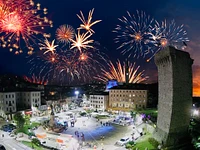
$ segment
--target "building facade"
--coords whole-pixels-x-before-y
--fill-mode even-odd
[[[8,120],[9,114],[12,114],[16,112],[17,111],[16,104],[16,93],[14,92],[1,92],[0,95],[0,116],[4,117],[2,118],[7,118]]]
[[[4,91],[0,92],[0,116],[4,117],[2,118],[7,118],[12,119],[10,118],[9,118],[9,114],[13,114],[18,111],[21,110],[29,109],[33,109],[33,107],[39,107],[41,104],[41,95],[40,91],[20,91],[9,92]]]
[[[119,86],[117,87],[113,87],[115,88],[110,89],[109,96],[109,110],[122,111],[128,111],[136,109],[143,109],[147,107],[147,93],[148,91],[143,89],[143,90],[136,89],[132,89],[128,87],[126,88]]]
[[[20,97],[20,100],[23,101],[24,106],[27,108],[39,107],[41,104],[41,92],[39,91],[30,91],[26,92],[22,92],[18,93]]]
[[[103,111],[107,110],[108,106],[108,101],[109,95],[108,97],[108,92],[103,92],[101,93],[89,95],[90,107],[95,110],[99,111]]]

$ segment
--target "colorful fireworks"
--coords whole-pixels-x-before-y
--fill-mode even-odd
[[[82,12],[83,11],[80,11],[80,15],[77,14],[78,18],[82,21],[83,24],[80,24],[80,27],[77,29],[84,29],[91,33],[95,33],[94,30],[91,29],[92,26],[102,21],[103,20],[97,20],[93,22],[92,21],[92,16],[94,11],[94,7],[93,9],[89,11],[88,17],[87,21],[85,18]]]
[[[45,76],[48,76],[49,79],[59,79],[59,83],[65,84],[69,84],[76,79],[84,81],[88,79],[92,79],[91,74],[96,74],[96,67],[102,68],[102,64],[98,61],[104,62],[105,60],[101,53],[97,47],[99,42],[94,42],[94,40],[90,39],[94,32],[90,27],[97,23],[101,20],[94,21],[96,22],[91,22],[92,16],[94,9],[89,12],[88,20],[86,21],[81,11],[81,16],[84,18],[78,17],[85,22],[84,26],[89,26],[84,29],[88,30],[84,33],[79,30],[84,28],[82,24],[80,28],[79,27],[76,35],[72,26],[68,25],[61,25],[56,31],[56,40],[63,45],[55,45],[55,40],[51,41],[45,39],[44,42],[39,43],[40,49],[41,51],[37,53],[33,53],[32,58],[35,54],[38,55],[29,61],[32,67],[30,73],[36,72]]]
[[[36,42],[37,38],[36,35],[40,34],[44,36],[48,36],[48,34],[44,33],[44,26],[52,26],[52,21],[48,20],[47,17],[42,17],[41,18],[42,15],[39,15],[39,13],[43,13],[43,16],[45,16],[47,14],[47,10],[45,7],[42,11],[39,3],[35,5],[33,1],[32,0],[26,1],[28,0],[2,0],[0,3],[0,31],[1,37],[0,39],[2,43],[2,47],[9,47],[11,52],[14,49],[12,48],[16,49],[16,54],[17,54],[22,51],[20,46],[21,44],[25,44],[29,51],[33,51],[33,49],[32,45],[37,43]]]
[[[53,51],[56,51],[56,47],[57,47],[59,46],[54,44],[55,42],[55,40],[54,40],[50,43],[47,38],[46,40],[45,38],[44,43],[39,43],[40,47],[40,50],[46,50],[43,54],[49,53],[50,52],[54,54],[55,52]]]
[[[151,37],[149,38],[153,39],[151,41],[154,45],[154,47],[152,47],[152,50],[154,50],[153,55],[146,61],[148,61],[159,51],[163,49],[168,46],[172,46],[178,49],[182,49],[183,50],[186,46],[186,42],[190,41],[189,40],[187,36],[187,32],[182,28],[184,27],[183,25],[179,26],[176,26],[176,24],[174,20],[170,21],[172,22],[167,22],[166,20],[164,21],[162,21],[160,25],[157,21],[155,25],[155,26],[151,31]]]
[[[115,66],[115,64],[114,64],[110,61],[108,65],[109,65],[109,71],[105,70],[106,69],[101,69],[102,73],[102,75],[99,75],[96,77],[95,78],[106,83],[109,80],[115,79],[119,82],[126,82],[126,73],[130,74],[129,75],[129,83],[139,83],[144,81],[149,77],[145,76],[144,75],[144,70],[140,72],[139,71],[140,66],[136,66],[136,65],[134,62],[133,64],[129,62],[128,63],[128,67],[125,62],[123,64],[118,60]],[[128,69],[128,72],[126,72],[126,69]]]
[[[68,25],[61,25],[56,31],[56,39],[61,43],[67,44],[68,43],[74,38],[75,32],[72,26]]]
[[[24,80],[28,81],[28,82],[36,84],[47,85],[48,84],[48,80],[45,79],[45,77],[41,77],[41,76],[38,77],[34,75],[31,77],[24,76]]]
[[[129,18],[124,17],[121,19],[118,20],[123,24],[121,25],[117,25],[117,26],[113,32],[117,33],[118,34],[116,38],[114,39],[116,43],[121,43],[121,45],[116,49],[123,49],[122,52],[124,54],[129,53],[129,58],[132,54],[134,57],[145,56],[146,54],[147,49],[148,51],[148,44],[150,40],[149,37],[149,31],[152,27],[152,24],[154,20],[149,16],[144,13],[146,12],[140,11],[142,12],[137,11],[136,15],[132,15],[128,12],[127,11],[128,17]]]
[[[168,46],[172,46],[178,49],[184,49],[186,45],[185,41],[186,42],[190,40],[186,37],[187,34],[185,30],[183,29],[183,25],[179,26],[176,26],[175,21],[173,20],[169,23],[168,24],[166,20],[161,22],[161,24],[160,24],[149,16],[142,12],[137,11],[136,15],[131,15],[128,11],[128,18],[124,17],[121,19],[119,19],[122,24],[117,26],[113,32],[117,33],[118,34],[116,38],[114,39],[116,43],[121,43],[121,45],[116,49],[122,49],[122,54],[124,54],[128,53],[128,57],[132,56],[135,57],[139,58],[141,56],[146,57],[144,56],[150,55],[150,57],[146,61],[150,61],[158,51]]]
[[[91,44],[95,41],[93,40],[88,40],[92,35],[92,34],[88,32],[81,34],[80,35],[80,30],[78,30],[78,34],[76,35],[75,36],[75,40],[71,39],[72,43],[71,49],[76,48],[80,51],[82,51],[82,49],[93,48],[95,48],[91,45],[88,44]]]
[[[68,50],[56,49],[58,50],[53,53],[49,52],[50,53],[43,54],[43,50],[36,54],[36,58],[34,54],[32,56],[29,56],[30,61],[28,62],[32,65],[31,66],[30,74],[35,73],[40,74],[49,78],[49,80],[55,80],[60,79],[57,82],[65,84],[69,84],[75,80],[81,80],[82,82],[90,80],[95,73],[97,73],[97,69],[95,68],[101,68],[103,67],[101,63],[99,62],[105,62],[104,58],[105,58],[98,49],[89,49],[85,52],[81,52],[77,49],[78,50]],[[32,58],[31,60],[30,57]]]

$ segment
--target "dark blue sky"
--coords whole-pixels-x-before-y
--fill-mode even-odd
[[[112,61],[118,58],[123,59],[120,51],[116,51],[117,46],[112,39],[116,36],[112,31],[119,22],[118,19],[125,15],[127,10],[131,13],[136,13],[136,10],[142,10],[154,18],[159,21],[166,19],[175,19],[177,25],[184,24],[187,31],[189,39],[192,40],[188,44],[188,48],[187,50],[195,60],[194,62],[195,68],[200,66],[200,62],[198,59],[199,55],[200,41],[199,35],[200,17],[200,0],[185,1],[187,0],[166,0],[164,1],[158,0],[96,0],[40,0],[36,1],[42,4],[40,6],[48,8],[48,17],[54,21],[54,27],[48,30],[51,34],[55,34],[56,28],[63,24],[67,24],[71,25],[75,28],[79,27],[80,23],[81,23],[76,14],[79,14],[80,10],[84,12],[85,17],[91,9],[95,8],[93,16],[93,20],[100,19],[103,21],[94,26],[95,34],[93,37],[93,39],[100,42],[102,47],[105,47],[107,54]],[[0,66],[1,72],[8,71],[21,75],[28,75],[30,65],[27,65],[27,60],[24,55],[14,55],[14,53],[10,53],[7,49],[1,49],[0,54]],[[153,60],[149,63],[142,59],[138,60],[133,59],[133,61],[137,61],[141,68],[146,70],[146,74],[153,80],[155,80],[157,75],[155,66]],[[194,70],[195,75],[197,75],[196,71]]]

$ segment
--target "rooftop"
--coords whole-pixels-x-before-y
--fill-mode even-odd
[[[90,93],[89,95],[109,95],[109,92],[92,92],[94,93]]]
[[[17,92],[37,92],[38,90],[38,92],[42,90],[40,90],[32,88],[2,88],[1,90],[0,88],[0,93],[4,93]]]
[[[146,84],[123,84],[125,85],[120,85],[110,88],[110,90],[124,90],[122,89],[131,90],[148,90],[148,85]]]

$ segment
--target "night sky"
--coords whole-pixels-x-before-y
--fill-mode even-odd
[[[41,6],[48,8],[48,17],[54,22],[54,27],[45,30],[54,36],[56,28],[63,24],[67,24],[71,25],[75,28],[79,27],[80,23],[81,23],[76,14],[79,14],[80,9],[86,17],[88,13],[92,8],[96,8],[95,9],[92,19],[97,20],[99,19],[103,21],[93,26],[95,33],[93,37],[94,40],[100,42],[102,48],[104,52],[106,52],[110,59],[113,60],[119,59],[124,60],[125,58],[120,54],[120,50],[116,50],[117,46],[113,39],[117,35],[111,32],[119,23],[118,18],[122,18],[122,16],[127,15],[125,11],[129,11],[131,14],[136,13],[136,10],[142,10],[152,17],[159,21],[161,21],[165,19],[170,20],[175,19],[177,25],[184,24],[190,41],[186,50],[190,53],[192,58],[194,59],[193,70],[194,95],[200,95],[200,61],[199,57],[200,51],[200,33],[199,29],[200,23],[200,1],[198,0],[187,1],[177,0],[169,0],[165,1],[157,0],[123,0],[79,0],[39,0],[34,2],[37,2],[41,3]],[[0,55],[0,69],[1,73],[10,72],[19,75],[24,75],[31,76],[29,73],[30,66],[27,63],[27,59],[25,54],[15,55],[11,53],[6,49],[1,48]],[[153,60],[148,63],[143,59],[138,59],[132,58],[133,63],[135,60],[141,68],[146,70],[145,74],[149,76],[149,82],[153,82],[157,80],[157,72],[156,67]]]

